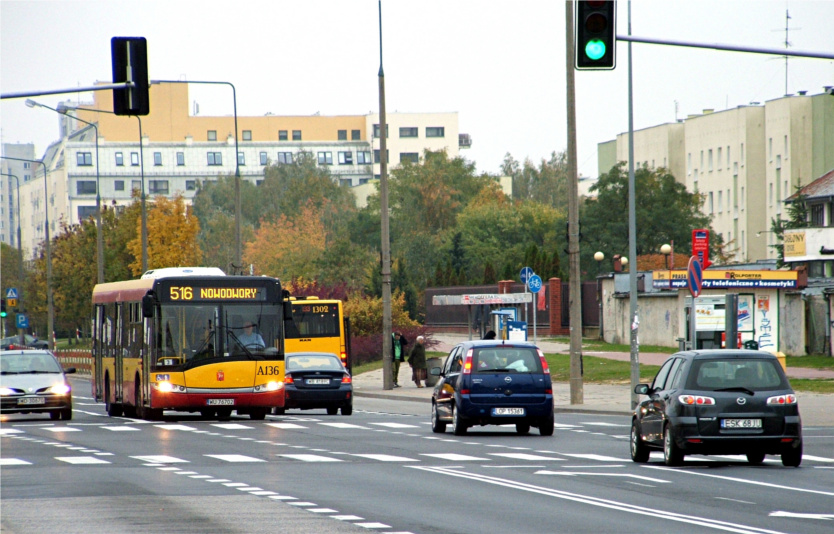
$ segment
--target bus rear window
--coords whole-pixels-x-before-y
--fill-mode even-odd
[[[293,320],[287,323],[285,335],[288,339],[341,336],[338,305],[306,302],[302,304],[293,304]]]

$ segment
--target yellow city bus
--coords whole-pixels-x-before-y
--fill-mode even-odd
[[[350,371],[352,367],[349,346],[349,318],[343,317],[343,301],[335,299],[320,299],[316,297],[289,297],[292,310],[292,319],[286,321],[285,327],[286,343],[286,352],[326,352],[339,355],[344,366]]]
[[[263,419],[270,408],[284,406],[284,320],[290,313],[280,281],[274,278],[225,276],[220,270],[190,269],[164,269],[135,280],[98,284],[93,291],[93,394],[96,401],[104,402],[109,416],[129,415],[152,420],[161,418],[164,410],[198,412],[204,417],[229,418],[233,410],[252,419]]]

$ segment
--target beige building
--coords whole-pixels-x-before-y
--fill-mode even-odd
[[[237,118],[238,139],[236,144],[234,116],[201,116],[190,113],[187,84],[164,83],[151,85],[150,100],[151,114],[140,118],[113,116],[111,91],[94,92],[94,101],[76,107],[100,110],[96,112],[70,108],[69,116],[58,116],[62,137],[50,146],[44,157],[48,170],[50,231],[53,236],[62,222],[72,224],[96,214],[96,191],[100,193],[102,206],[121,206],[131,203],[132,190],[144,190],[149,196],[182,194],[188,201],[194,197],[200,182],[234,174],[238,169],[242,179],[257,183],[263,178],[266,165],[292,163],[303,153],[309,154],[343,186],[355,188],[379,177],[379,138],[378,115],[312,116],[262,116]],[[450,157],[458,157],[460,149],[471,146],[469,135],[459,133],[457,112],[444,113],[387,113],[389,169],[408,161],[420,161],[424,150],[446,150]],[[21,214],[24,255],[29,258],[43,240],[44,202],[43,179],[21,183]],[[72,116],[97,125],[97,129],[76,119]],[[40,167],[34,171],[41,177]]]
[[[703,212],[713,217],[713,227],[730,246],[729,250],[738,262],[777,257],[775,251],[767,245],[775,244],[774,237],[769,231],[772,219],[784,214],[783,202],[798,189],[834,168],[834,97],[826,93],[810,96],[803,92],[797,95],[722,111],[704,110],[703,114],[689,117],[681,123],[660,125],[635,132],[635,163],[652,167],[666,167],[688,190],[701,192],[705,197]],[[600,172],[607,172],[617,161],[628,161],[628,133],[623,133],[616,140],[600,143],[598,157]]]

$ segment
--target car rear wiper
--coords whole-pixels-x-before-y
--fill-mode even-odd
[[[715,391],[725,392],[736,391],[742,392],[746,393],[750,395],[755,395],[755,392],[745,387],[739,387],[741,386],[737,387],[733,387],[717,389]]]

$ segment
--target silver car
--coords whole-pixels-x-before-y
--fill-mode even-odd
[[[61,419],[72,420],[72,402],[71,387],[65,375],[77,372],[74,367],[64,370],[55,356],[49,350],[0,350],[0,364],[2,371],[0,378],[0,413],[48,413],[53,420]]]

